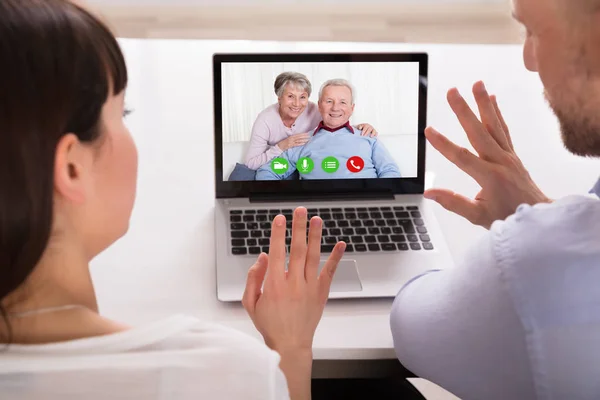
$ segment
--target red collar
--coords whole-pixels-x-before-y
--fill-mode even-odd
[[[323,129],[326,130],[330,132],[335,132],[343,128],[347,128],[348,130],[354,134],[354,130],[353,128],[348,121],[343,125],[339,127],[333,129],[328,127],[324,125],[323,121],[321,121],[316,129],[313,134],[313,137],[319,130]]]

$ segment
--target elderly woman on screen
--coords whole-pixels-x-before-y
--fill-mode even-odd
[[[310,134],[316,129],[322,119],[316,104],[309,101],[312,90],[312,85],[308,78],[303,74],[295,72],[284,72],[277,76],[274,85],[274,90],[279,102],[269,106],[260,113],[256,119],[252,129],[250,144],[245,159],[245,165],[252,169],[257,169],[279,155],[287,149],[306,144],[310,138]],[[375,137],[377,133],[370,124],[361,124],[356,127],[361,130],[363,135]]]

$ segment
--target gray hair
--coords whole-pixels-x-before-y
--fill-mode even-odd
[[[283,72],[276,77],[274,84],[274,91],[278,98],[282,97],[285,89],[288,84],[292,84],[300,87],[306,91],[309,98],[312,92],[312,86],[310,80],[303,74],[296,72]]]
[[[349,88],[349,89],[351,93],[351,104],[354,105],[355,103],[356,92],[353,86],[348,80],[344,79],[333,79],[326,81],[321,87],[319,91],[319,101],[321,100],[322,94],[326,87],[331,86],[340,86]]]

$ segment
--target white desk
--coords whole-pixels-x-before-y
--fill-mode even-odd
[[[140,155],[138,197],[127,236],[94,261],[92,270],[101,309],[105,315],[133,324],[146,322],[177,313],[185,313],[216,321],[259,337],[240,305],[221,304],[216,297],[213,221],[214,185],[212,78],[212,53],[220,52],[426,51],[430,53],[429,122],[458,143],[467,145],[466,138],[445,100],[446,90],[455,85],[466,94],[475,80],[484,79],[492,93],[496,93],[512,132],[515,145],[533,177],[548,195],[554,197],[588,190],[597,178],[598,162],[573,157],[562,148],[556,121],[545,104],[539,78],[523,69],[520,46],[475,46],[368,44],[294,43],[142,40],[122,40],[131,75],[126,103],[136,111],[127,120],[138,145]],[[391,300],[377,301],[335,301],[328,304],[314,341],[314,355],[317,360],[369,359],[390,359],[395,357],[388,322]],[[438,207],[436,211],[455,260],[459,262],[462,254],[483,231]],[[473,196],[478,189],[473,181],[429,148],[427,162],[428,170],[435,173],[435,184]]]

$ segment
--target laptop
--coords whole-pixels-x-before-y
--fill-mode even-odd
[[[284,214],[288,222],[288,255],[292,214],[297,206],[307,207],[309,216],[320,216],[324,221],[321,268],[337,241],[346,241],[347,249],[333,280],[330,298],[370,298],[393,297],[410,279],[427,271],[449,266],[451,258],[442,234],[428,202],[424,200],[427,101],[428,57],[425,53],[365,53],[295,54],[215,54],[213,58],[214,92],[216,196],[215,235],[218,300],[225,302],[241,301],[248,270],[262,251],[268,253],[271,222],[276,215]],[[301,73],[311,84],[310,95],[306,85],[294,84],[286,96],[296,96],[291,111],[279,104],[274,85],[277,76],[285,72]],[[280,150],[277,145],[282,138],[268,135],[303,133],[295,130],[296,124],[311,124],[306,144]],[[251,151],[266,154],[260,165],[247,166]],[[278,116],[300,111],[305,107],[294,122],[286,126]],[[378,131],[375,138],[365,136],[359,128],[364,122]],[[336,80],[323,90],[321,103],[319,97],[323,83]],[[266,121],[276,128],[272,133]]]

